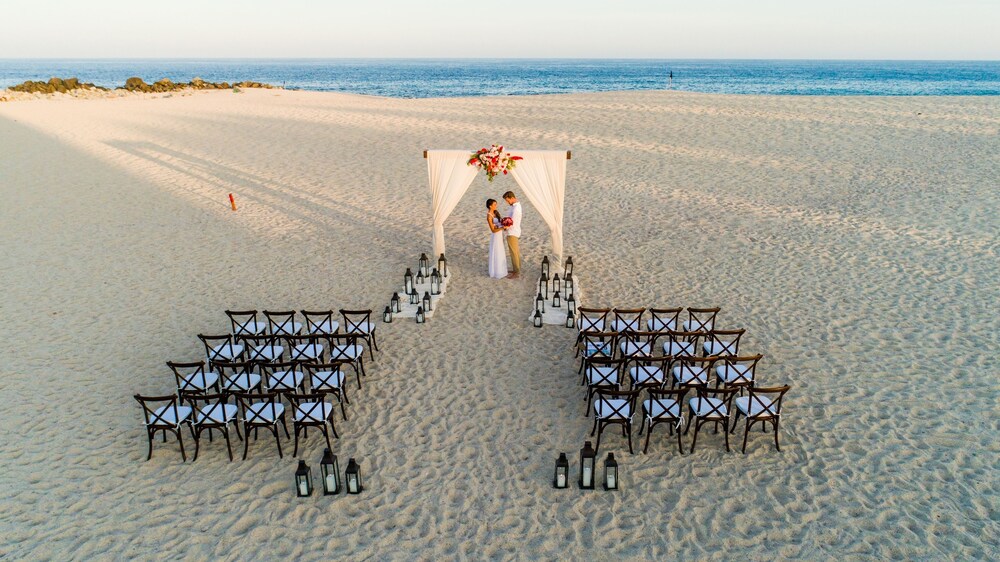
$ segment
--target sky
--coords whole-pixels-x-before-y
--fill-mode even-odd
[[[0,19],[0,58],[411,58],[731,58],[1000,60],[1000,0],[552,0],[481,2],[430,0],[366,0],[343,2],[336,0],[34,0],[5,0]]]

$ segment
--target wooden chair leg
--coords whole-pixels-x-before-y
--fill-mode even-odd
[[[286,439],[290,437],[287,427],[286,421],[284,415],[283,413],[280,419],[282,426],[286,435]],[[275,432],[277,435],[277,431],[275,428]]]
[[[244,441],[244,447],[243,460],[246,460],[248,452],[249,442],[250,442],[249,435],[250,427],[245,425],[244,430],[247,437]],[[255,430],[255,436],[256,434],[256,427]]]
[[[280,443],[280,439],[279,434],[276,427],[273,425],[270,427],[275,437],[278,450],[279,454],[279,459],[283,457],[282,451]],[[287,427],[286,430],[287,433]]]
[[[643,454],[647,453],[650,438],[653,428],[655,424],[652,422],[650,422],[648,430],[646,434],[645,440],[645,444],[643,450]],[[641,428],[640,430],[640,436],[641,434]]]
[[[200,446],[200,436],[201,432],[199,428],[196,433],[194,438],[195,442],[195,449],[193,457],[192,462],[196,461],[198,457]]]
[[[630,454],[634,454],[632,442],[632,429],[630,423],[626,423],[624,427],[628,428],[627,429],[627,434],[629,449]]]
[[[148,445],[148,449],[147,462],[151,459],[153,447],[153,442],[155,438],[154,431],[147,429]]]
[[[751,421],[748,416],[748,418],[746,418],[744,435],[742,449],[742,453],[745,454],[746,450],[747,440],[751,425]]]
[[[602,433],[605,426],[604,424],[598,424],[598,430],[596,443],[595,450],[595,455],[599,450],[600,446],[600,442]]]
[[[328,449],[333,450],[333,448],[330,441],[329,435],[326,429],[326,428],[325,424],[323,427],[323,431],[327,445]],[[336,432],[334,428],[334,433],[336,437]],[[331,428],[332,426],[332,421],[331,423]]]
[[[347,418],[345,409],[344,404],[344,399],[346,399],[346,395],[342,395],[338,394],[338,401],[340,404],[340,408],[342,412],[342,416],[345,421],[349,418]]]
[[[233,459],[232,453],[228,428],[228,426],[222,431],[226,441],[228,454],[231,463]],[[196,453],[197,455],[197,448]]]
[[[779,422],[777,418],[775,418],[773,422],[774,426],[774,434],[775,444],[776,450],[780,452],[780,448],[778,440],[778,427]]]
[[[730,453],[729,437],[729,433],[728,420],[723,420],[723,431],[725,435],[725,439],[726,451]]]
[[[678,445],[680,454],[682,455],[684,454],[682,442],[682,436],[681,432],[678,427],[676,432]]]
[[[701,420],[699,419],[695,424],[695,430],[692,443],[691,451],[693,454],[696,446],[697,437],[699,429],[701,425]],[[691,420],[689,418],[689,427]]]
[[[182,461],[186,463],[186,456],[183,444],[182,434],[179,428],[176,432],[182,456]]]
[[[299,440],[299,434],[302,426],[298,424],[294,424],[294,432],[295,436],[294,439],[294,443],[293,458],[297,457],[297,453]]]

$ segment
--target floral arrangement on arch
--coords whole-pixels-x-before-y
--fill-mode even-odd
[[[513,156],[505,152],[502,145],[493,144],[490,148],[483,148],[472,154],[468,162],[468,166],[473,166],[486,171],[487,175],[488,181],[492,182],[495,176],[502,174],[506,175],[511,170],[515,168],[516,162],[523,159],[521,156]]]

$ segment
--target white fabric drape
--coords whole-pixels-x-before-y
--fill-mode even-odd
[[[566,174],[566,151],[517,151],[511,150],[510,154],[523,157],[510,173],[539,214],[550,228],[552,240],[552,250],[557,262],[561,264],[563,256],[563,216]]]
[[[478,168],[467,165],[473,151],[467,150],[428,150],[427,155],[429,182],[432,194],[433,242],[435,256],[445,253],[445,247],[443,223],[452,212],[459,201],[468,189],[478,172]]]

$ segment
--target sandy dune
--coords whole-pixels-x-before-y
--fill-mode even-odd
[[[1000,189],[1000,101],[996,98],[844,98],[722,96],[654,92],[404,101],[307,92],[249,91],[162,97],[0,103],[0,284],[0,387],[3,393],[0,487],[0,557],[48,559],[278,558],[431,559],[735,558],[982,559],[1000,557],[1000,394],[995,355],[1000,346]],[[720,325],[748,328],[744,350],[764,353],[760,382],[791,385],[778,454],[769,435],[753,434],[747,454],[724,452],[721,435],[702,434],[695,455],[678,456],[663,430],[646,455],[628,455],[623,438],[607,431],[601,451],[615,451],[625,480],[619,493],[550,489],[552,465],[559,451],[569,452],[575,479],[578,452],[589,430],[566,329],[535,330],[525,323],[536,265],[547,244],[547,229],[528,204],[521,247],[530,270],[522,282],[496,282],[485,277],[486,234],[479,226],[484,200],[516,186],[511,180],[476,181],[445,227],[455,280],[433,321],[421,328],[409,322],[380,325],[382,350],[339,427],[338,455],[361,459],[369,490],[361,497],[296,499],[290,483],[296,460],[279,460],[272,442],[261,437],[246,460],[228,463],[222,443],[205,444],[197,462],[182,464],[175,443],[159,444],[148,463],[135,393],[171,393],[173,382],[163,362],[199,358],[197,333],[225,331],[224,308],[382,307],[415,257],[431,246],[424,148],[477,148],[492,142],[523,148],[570,149],[565,236],[592,305],[721,305]],[[304,442],[305,457],[315,468],[324,445],[315,432]],[[235,193],[240,211],[228,210],[229,192]]]

